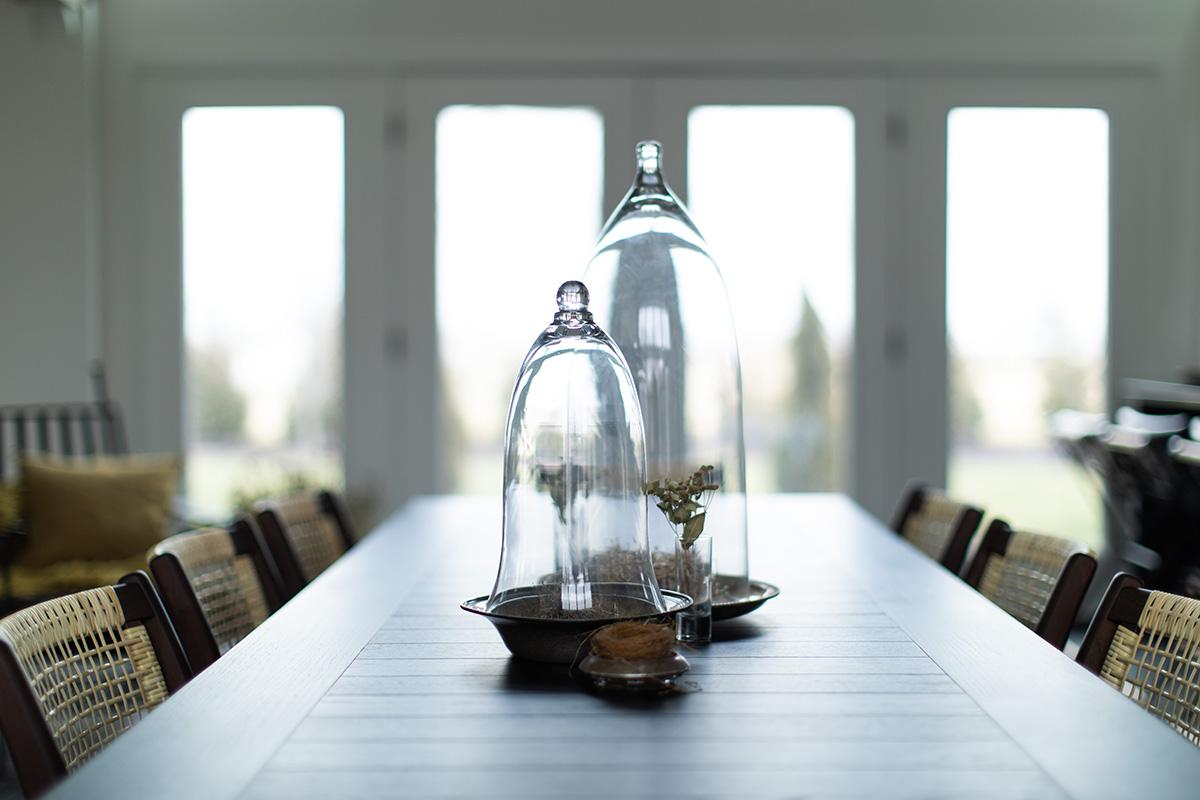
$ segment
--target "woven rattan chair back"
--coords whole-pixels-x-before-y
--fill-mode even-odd
[[[189,660],[196,672],[200,672],[244,638],[279,607],[278,579],[256,529],[248,519],[240,519],[229,528],[207,528],[174,535],[156,545],[151,552],[150,567],[166,608],[174,623]]]
[[[912,484],[905,492],[892,523],[892,529],[912,544],[956,574],[961,570],[971,540],[982,519],[982,510],[953,500],[921,484]]]
[[[259,505],[257,519],[266,545],[278,568],[284,597],[290,599],[352,546],[356,538],[340,500],[330,492],[323,491],[313,494],[297,495],[283,499],[267,501]]]
[[[1128,574],[1119,574],[1113,579],[1081,646],[1078,661],[1112,686],[1173,727],[1194,744],[1200,745],[1200,600],[1167,593],[1142,589],[1138,579]]]
[[[1073,623],[1096,569],[1096,558],[1087,546],[1067,539],[1013,530],[1004,520],[993,520],[983,537],[965,576],[968,583],[1060,650],[1066,644]]]
[[[40,603],[0,620],[0,720],[23,788],[28,796],[40,794],[103,748],[191,678],[191,671],[149,579],[142,573],[134,573],[116,585],[93,589]]]

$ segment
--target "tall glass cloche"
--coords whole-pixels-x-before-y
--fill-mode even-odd
[[[557,290],[558,311],[526,355],[515,385],[506,428],[503,497],[503,548],[496,582],[485,609],[490,614],[541,620],[602,620],[649,616],[672,610],[655,581],[648,546],[644,431],[633,379],[623,357],[588,311],[588,289],[580,282],[568,281]]]
[[[621,350],[633,374],[646,428],[648,480],[683,480],[703,466],[719,486],[704,509],[703,532],[713,538],[714,602],[744,598],[749,590],[742,387],[739,353],[732,313],[722,276],[698,229],[662,174],[662,148],[658,142],[646,141],[636,145],[637,172],[632,186],[603,229],[584,278],[593,290],[595,316]],[[665,515],[650,513],[649,535],[656,571],[665,586],[673,570],[676,531]]]

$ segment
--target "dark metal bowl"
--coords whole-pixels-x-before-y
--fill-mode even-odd
[[[727,585],[740,579],[718,574],[713,576],[714,586],[713,621],[719,621],[731,619],[753,612],[767,601],[777,596],[780,592],[779,588],[766,582],[750,580],[746,594],[729,598],[728,593],[722,593],[722,580]]]
[[[587,654],[588,648],[583,646],[589,633],[601,627],[622,620],[669,621],[678,612],[689,607],[693,601],[686,595],[663,589],[662,596],[667,605],[667,611],[639,615],[579,620],[573,619],[544,619],[485,611],[489,596],[482,596],[465,601],[459,606],[464,610],[487,618],[496,628],[505,644],[513,655],[519,658],[540,662],[570,664]]]

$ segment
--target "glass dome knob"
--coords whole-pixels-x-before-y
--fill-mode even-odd
[[[557,303],[559,311],[570,312],[579,312],[586,311],[589,301],[589,293],[586,286],[581,282],[572,280],[563,283],[559,288],[557,294]]]
[[[636,150],[638,170],[642,174],[656,175],[660,172],[662,147],[658,141],[648,140],[637,143]]]

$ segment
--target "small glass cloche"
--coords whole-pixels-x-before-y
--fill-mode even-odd
[[[519,372],[511,401],[505,437],[503,547],[496,583],[486,608],[491,612],[538,618],[617,618],[664,612],[666,607],[650,566],[646,526],[646,499],[641,490],[645,474],[644,433],[635,387],[624,359],[591,317],[586,286],[569,280],[557,292],[558,313],[533,344]]]
[[[690,604],[688,597],[659,589],[652,568],[647,536],[647,501],[642,489],[645,481],[645,448],[642,420],[633,380],[622,356],[588,311],[588,289],[578,281],[567,281],[557,291],[558,312],[538,337],[520,367],[511,401],[505,436],[502,549],[496,582],[490,596],[465,602],[462,608],[489,617],[514,655],[542,661],[569,662],[583,649],[588,632],[619,619],[662,617]]]

